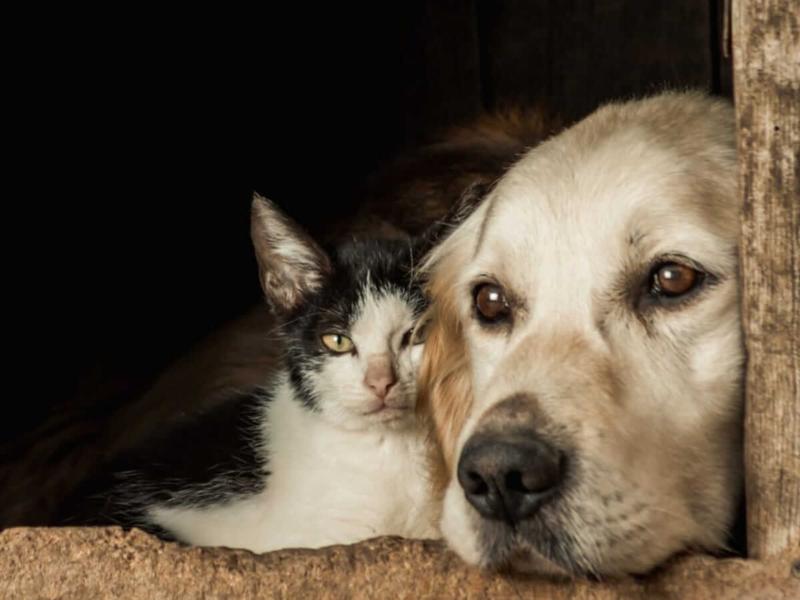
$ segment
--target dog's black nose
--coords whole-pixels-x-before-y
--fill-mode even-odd
[[[563,454],[534,434],[524,436],[476,435],[467,442],[459,460],[457,476],[469,502],[486,518],[515,523],[533,514],[552,493],[563,479],[565,458]]]

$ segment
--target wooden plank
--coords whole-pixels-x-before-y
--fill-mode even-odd
[[[800,547],[800,159],[800,11],[796,0],[735,0],[733,5],[734,77],[740,163],[740,192],[743,202],[741,258],[743,324],[748,355],[745,430],[745,461],[749,554],[757,558],[772,556],[787,548]]]
[[[576,0],[557,4],[563,12],[555,22],[557,28],[554,34],[558,43],[553,53],[553,91],[569,109],[569,116],[580,117],[594,110],[600,101],[652,92],[665,87],[696,87],[706,90],[710,89],[712,70],[710,43],[709,3],[695,0],[682,0],[641,2],[636,0]]]
[[[404,111],[402,117],[403,142],[408,146],[429,141],[433,135],[455,125],[459,125],[474,119],[481,110],[481,88],[475,0],[441,0],[430,2],[417,0],[411,3],[403,3],[409,13],[409,26],[399,46],[402,59],[397,73],[399,94]]]
[[[500,109],[517,104],[526,105],[548,100],[552,95],[550,87],[551,81],[550,69],[551,65],[551,3],[543,0],[478,0],[478,26],[480,49],[482,87],[485,107],[489,109]],[[554,103],[559,109],[561,104]]]
[[[486,0],[479,3],[480,25],[485,88],[491,105],[500,106],[516,103],[546,102],[570,121],[585,116],[604,101],[652,92],[666,87],[694,87],[710,91],[712,80],[711,22],[711,3],[685,0],[642,2],[638,0],[564,0],[557,2],[542,0]]]

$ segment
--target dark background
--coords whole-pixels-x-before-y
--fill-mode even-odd
[[[32,16],[14,47],[6,90],[14,105],[6,124],[14,133],[14,157],[5,164],[21,182],[8,200],[28,213],[24,218],[7,217],[6,224],[16,238],[9,253],[8,293],[23,306],[8,313],[11,327],[22,331],[13,348],[12,376],[25,372],[22,392],[10,395],[1,431],[4,456],[18,456],[42,421],[77,404],[89,411],[110,411],[143,391],[159,371],[210,331],[260,300],[248,229],[250,195],[254,189],[276,201],[315,233],[324,233],[327,222],[355,210],[356,184],[382,161],[484,111],[518,103],[543,102],[570,121],[584,116],[602,101],[677,86],[691,86],[730,96],[730,62],[720,53],[720,14],[716,0],[564,0],[432,1],[406,0],[351,7],[345,3],[261,7],[256,14],[234,14],[194,8],[176,14],[141,7],[128,13],[68,12]]]

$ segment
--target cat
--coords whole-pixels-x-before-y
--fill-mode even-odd
[[[118,375],[101,369],[80,385],[80,403],[65,402],[31,434],[22,436],[0,449],[10,458],[0,467],[0,526],[87,521],[86,490],[95,491],[109,458],[137,445],[156,428],[163,428],[181,411],[201,412],[241,391],[261,384],[282,350],[269,339],[275,321],[262,302],[202,339],[152,381],[149,366],[156,366],[162,359],[147,358],[137,368],[121,368]],[[405,238],[419,235],[443,219],[469,188],[476,184],[491,185],[526,150],[561,128],[557,118],[547,111],[522,109],[491,115],[486,114],[448,130],[424,136],[427,142],[386,162],[353,192],[359,202],[343,204],[333,220],[305,219],[308,226],[313,228],[316,240],[329,243],[354,236]],[[176,348],[159,353],[164,359],[176,357]],[[202,333],[197,320],[192,332]],[[250,299],[232,291],[240,300]]]
[[[424,339],[417,321],[425,307],[424,295],[411,276],[416,245],[406,240],[347,241],[327,253],[273,203],[256,194],[252,203],[251,233],[266,303],[276,317],[284,356],[281,365],[255,393],[246,393],[222,403],[207,414],[190,419],[126,460],[133,467],[118,471],[112,493],[104,495],[102,513],[120,524],[135,525],[164,537],[194,545],[244,548],[258,553],[289,547],[316,547],[354,542],[383,534],[417,538],[438,538],[438,510],[428,472],[430,447],[427,426],[416,412],[416,374]]]

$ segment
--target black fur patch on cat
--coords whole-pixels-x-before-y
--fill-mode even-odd
[[[331,331],[340,331],[345,335],[357,317],[358,306],[367,290],[367,282],[370,289],[380,293],[397,294],[414,308],[417,315],[424,309],[424,297],[420,287],[413,281],[411,270],[417,249],[410,241],[400,240],[371,241],[365,240],[342,244],[330,252],[332,267],[331,273],[324,282],[288,319],[283,328],[283,333],[287,346],[287,360],[291,381],[308,409],[317,410],[318,406],[310,385],[309,374],[319,370],[324,360],[337,360],[324,347],[320,340],[322,334]]]
[[[191,507],[203,507],[258,493],[264,488],[269,472],[261,446],[265,441],[259,425],[269,394],[256,392],[230,398],[208,412],[181,418],[177,423],[146,442],[138,450],[127,453],[111,463],[101,476],[79,491],[79,501],[74,503],[64,519],[66,524],[114,524],[140,527],[166,539],[171,539],[167,532],[146,521],[145,508],[155,505]]]
[[[135,452],[130,452],[111,463],[106,472],[76,494],[77,501],[68,503],[71,508],[63,522],[70,524],[116,524],[139,527],[166,539],[173,539],[169,532],[146,520],[146,509],[153,506],[174,507],[204,507],[260,493],[268,483],[268,443],[263,433],[264,404],[270,401],[270,391],[231,397],[210,411],[184,417],[151,439]],[[316,410],[316,403],[308,385],[309,377],[326,360],[338,360],[322,346],[321,335],[332,330],[347,333],[358,315],[358,306],[367,290],[398,295],[412,306],[419,315],[424,308],[424,297],[411,272],[417,248],[407,241],[385,241],[354,241],[340,245],[329,253],[331,265],[321,286],[288,315],[284,315],[281,337],[286,346],[286,367],[298,396],[307,408]]]

